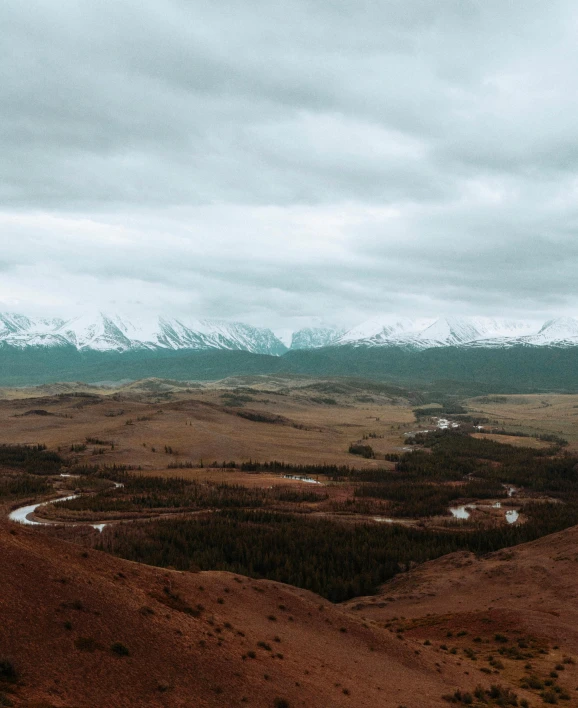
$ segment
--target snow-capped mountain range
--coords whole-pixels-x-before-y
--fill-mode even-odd
[[[256,328],[245,324],[211,320],[189,320],[160,317],[153,320],[137,320],[99,313],[95,315],[84,315],[68,320],[58,318],[50,319],[34,319],[15,314],[0,314],[0,345],[16,348],[39,347],[63,347],[72,345],[80,351],[90,350],[123,352],[128,351],[166,349],[172,350],[185,349],[207,350],[214,349],[240,350],[263,354],[280,355],[287,349],[270,329]]]
[[[346,345],[358,347],[389,347],[394,346],[418,350],[447,346],[501,348],[518,345],[563,347],[578,346],[578,319],[570,318],[557,318],[538,325],[534,323],[482,317],[464,317],[414,320],[390,317],[369,320],[343,333],[336,331],[332,338],[325,329],[321,330],[317,343],[314,333],[308,330],[307,340],[310,348]],[[300,333],[295,334],[292,348],[302,348]]]
[[[214,349],[241,350],[259,354],[282,355],[288,350],[315,349],[328,346],[385,347],[394,346],[417,350],[447,346],[502,348],[516,345],[565,347],[578,346],[578,318],[556,318],[541,324],[483,317],[465,318],[412,319],[393,317],[372,319],[348,330],[324,327],[305,328],[293,333],[289,348],[271,330],[234,322],[162,317],[151,319],[138,319],[100,313],[83,315],[72,319],[54,318],[33,318],[13,313],[0,315],[0,346],[21,349],[29,348],[75,347],[79,351],[112,351],[121,352],[145,350],[209,350]]]

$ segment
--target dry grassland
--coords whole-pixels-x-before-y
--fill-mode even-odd
[[[191,461],[195,465],[234,460],[282,461],[297,464],[328,464],[366,466],[384,464],[374,460],[366,460],[348,453],[349,444],[370,433],[379,436],[369,441],[377,454],[400,451],[404,443],[403,433],[415,427],[410,401],[377,395],[371,402],[357,402],[354,396],[336,396],[336,404],[319,403],[311,399],[316,397],[298,385],[284,388],[283,394],[246,392],[219,384],[195,390],[158,383],[143,382],[112,390],[91,390],[92,398],[72,396],[68,393],[38,396],[38,391],[23,390],[20,398],[17,390],[5,390],[0,401],[0,443],[42,443],[66,453],[73,446],[87,444],[86,450],[73,452],[81,464],[121,464],[141,466],[145,470],[166,471],[169,464]],[[279,416],[279,422],[263,422],[243,418],[239,414]],[[226,395],[246,396],[252,400],[236,401]],[[86,443],[89,438],[103,443]],[[179,476],[188,470],[178,470]],[[46,411],[48,415],[33,411]]]
[[[533,434],[553,434],[562,436],[570,442],[570,449],[574,451],[578,450],[578,395],[572,394],[532,394],[526,395],[493,396],[472,398],[467,401],[466,405],[470,411],[478,413],[489,419],[499,427],[503,427],[509,431]]]

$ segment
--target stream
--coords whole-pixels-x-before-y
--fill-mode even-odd
[[[101,532],[108,523],[99,523],[93,524],[86,522],[82,523],[72,522],[54,521],[46,519],[41,521],[29,518],[40,507],[59,502],[72,500],[84,496],[81,494],[72,494],[74,495],[63,496],[47,501],[19,507],[13,510],[7,517],[12,521],[27,525],[70,525],[74,526],[83,525],[89,526]],[[78,475],[62,474],[60,476],[66,478],[74,478]],[[121,482],[112,482],[116,488],[124,486]]]
[[[61,525],[66,522],[59,521],[45,520],[39,521],[29,518],[38,508],[44,506],[58,502],[72,500],[78,498],[83,495],[77,494],[61,497],[51,500],[30,505],[23,506],[16,509],[11,512],[8,517],[12,521],[27,525]],[[100,524],[85,524],[101,532],[106,524],[102,523]],[[79,525],[75,523],[70,525]]]

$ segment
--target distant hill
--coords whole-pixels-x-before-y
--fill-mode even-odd
[[[462,347],[455,346],[416,350],[399,347],[363,347],[344,345],[308,350],[295,350],[279,356],[231,350],[133,350],[122,352],[78,351],[72,344],[56,348],[32,347],[20,349],[0,344],[0,386],[19,386],[66,381],[83,381],[89,383],[157,377],[179,380],[215,380],[238,375],[293,374],[316,376],[356,376],[406,385],[442,382],[448,390],[461,390],[471,394],[487,392],[578,391],[578,347],[554,347],[519,345],[504,348]]]
[[[519,345],[503,348],[493,348],[477,347],[465,348],[454,346],[417,350],[409,350],[403,347],[358,347],[351,345],[304,351],[291,351],[281,358],[284,371],[311,375],[342,376],[354,375],[406,384],[410,383],[444,381],[461,382],[471,388],[493,388],[511,392],[551,390],[578,391],[578,347],[565,348]]]

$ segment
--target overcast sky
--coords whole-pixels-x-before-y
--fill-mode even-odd
[[[86,308],[235,319],[273,327],[297,327],[317,323],[351,324],[386,312],[419,317],[443,314],[541,318],[578,313],[578,6],[575,0],[218,0],[5,0],[0,5],[0,309],[35,314],[77,311]]]

